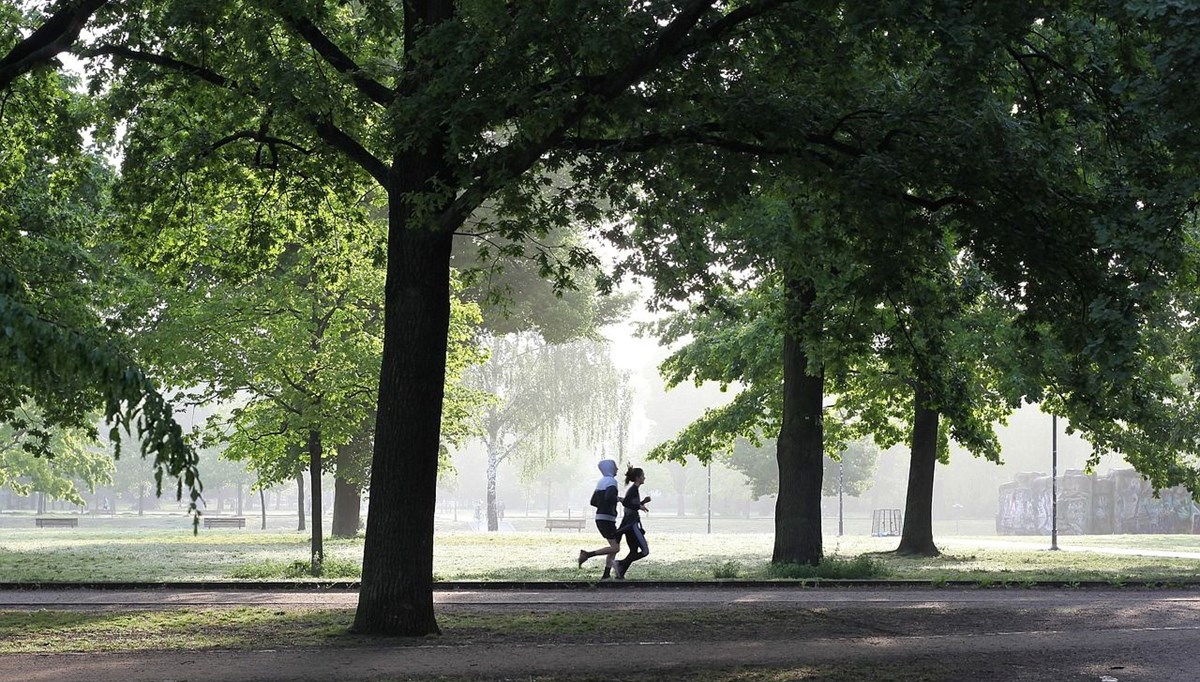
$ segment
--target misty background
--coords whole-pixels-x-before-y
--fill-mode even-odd
[[[603,329],[614,364],[628,375],[633,392],[633,407],[621,475],[627,465],[642,467],[648,478],[643,490],[654,498],[646,524],[648,531],[706,532],[711,504],[713,531],[771,532],[775,495],[755,497],[747,477],[717,456],[710,469],[692,459],[685,465],[647,460],[644,455],[656,445],[671,438],[707,409],[730,401],[737,387],[722,392],[717,384],[683,385],[667,390],[657,368],[669,352],[654,339],[637,336],[636,321]],[[1052,419],[1035,405],[1025,405],[996,429],[1002,448],[1002,465],[977,458],[951,442],[950,463],[936,467],[933,520],[937,534],[994,535],[999,486],[1026,472],[1052,473]],[[529,530],[541,527],[523,522],[526,518],[574,517],[592,518],[588,500],[598,475],[595,463],[603,457],[618,459],[616,443],[563,445],[556,458],[535,474],[509,462],[497,469],[497,498],[506,515],[499,530]],[[477,439],[451,453],[455,470],[441,477],[438,497],[441,528],[486,529],[486,453]],[[845,534],[870,535],[873,509],[904,509],[910,453],[907,443],[879,452],[876,470],[867,489],[858,497],[842,495]],[[1085,468],[1092,446],[1077,435],[1067,435],[1068,422],[1058,418],[1058,475]],[[826,496],[822,505],[825,535],[838,533],[838,497]],[[1096,469],[1097,473],[1128,467],[1117,455],[1104,455]]]

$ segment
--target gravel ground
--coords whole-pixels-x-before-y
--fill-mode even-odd
[[[1196,680],[1195,649],[1200,640],[1200,591],[1124,589],[877,589],[673,588],[644,586],[626,590],[439,591],[438,608],[442,613],[474,611],[555,614],[616,608],[638,626],[601,633],[452,632],[433,638],[370,641],[358,646],[234,651],[161,651],[94,654],[9,655],[0,657],[0,680],[117,682],[166,681],[477,679],[668,680],[1087,680],[1102,682]],[[225,608],[231,605],[272,605],[280,608],[353,607],[354,592],[148,591],[0,591],[0,609],[141,609],[158,605]]]

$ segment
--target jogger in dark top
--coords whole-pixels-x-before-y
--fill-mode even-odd
[[[596,507],[595,518],[596,527],[602,536],[609,542],[608,546],[589,551],[581,549],[578,556],[578,564],[581,568],[583,563],[594,556],[605,555],[606,559],[605,567],[601,580],[609,579],[615,562],[615,556],[619,550],[621,536],[617,528],[617,505],[619,500],[617,480],[615,476],[617,472],[617,463],[609,458],[599,461],[598,467],[602,473],[591,499],[592,506]]]
[[[639,511],[649,511],[645,505],[651,501],[651,497],[640,498],[640,486],[645,483],[645,475],[641,468],[629,467],[625,475],[626,482],[631,484],[622,500],[624,515],[618,532],[625,537],[629,553],[617,563],[615,579],[623,579],[631,564],[649,555],[649,549],[641,523]]]

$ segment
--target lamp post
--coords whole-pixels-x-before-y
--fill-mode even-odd
[[[1052,415],[1052,514],[1051,543],[1050,550],[1055,551],[1059,550],[1057,538],[1057,426],[1057,419],[1056,415]]]
[[[712,509],[712,502],[711,498],[712,488],[712,464],[710,459],[707,466],[707,533],[711,535]]]
[[[844,533],[843,499],[844,481],[844,464],[842,460],[839,460],[838,481],[838,507],[839,511],[838,536],[841,537]]]

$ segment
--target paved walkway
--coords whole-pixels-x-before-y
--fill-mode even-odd
[[[836,679],[926,680],[1146,682],[1196,681],[1195,650],[1200,638],[1200,590],[1088,589],[785,588],[760,586],[715,588],[642,586],[628,589],[456,590],[436,592],[438,608],[485,608],[515,604],[531,611],[609,608],[620,599],[631,609],[754,608],[795,614],[786,619],[798,625],[783,635],[746,636],[736,631],[695,640],[685,633],[665,632],[653,641],[630,641],[598,632],[593,642],[572,638],[547,643],[469,642],[448,634],[442,638],[386,640],[363,646],[232,651],[159,651],[128,653],[0,656],[0,680],[35,682],[195,682],[281,680],[390,680],[429,676],[466,676],[476,679],[573,676],[583,662],[596,667],[630,660],[656,680],[671,679],[696,669],[729,669],[749,665],[810,672],[825,680],[820,671],[849,670],[852,676]],[[125,591],[63,590],[0,590],[0,609],[75,608],[145,608],[149,606],[353,606],[358,596],[351,590],[298,590],[278,591],[157,589]]]
[[[1003,605],[1011,608],[1033,606],[1068,608],[1082,604],[1141,605],[1152,602],[1200,605],[1200,589],[1167,590],[1111,589],[994,588],[990,589],[914,587],[908,586],[863,588],[777,586],[729,587],[668,587],[632,584],[622,591],[592,588],[524,590],[469,589],[439,590],[434,593],[436,605],[607,606],[619,601],[632,601],[645,608],[674,608],[749,605],[789,605],[806,608],[845,608],[875,605],[882,607]],[[77,589],[0,590],[0,608],[48,608],[220,606],[274,606],[348,608],[356,607],[358,596],[355,590],[184,590],[161,588],[138,590],[99,590]]]

